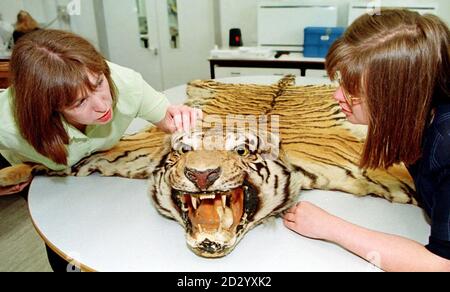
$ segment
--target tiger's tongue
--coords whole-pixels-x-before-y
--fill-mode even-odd
[[[217,196],[216,199],[203,200],[196,210],[194,212],[195,216],[192,216],[191,221],[194,227],[198,228],[198,225],[201,225],[201,228],[205,230],[217,230],[220,225],[221,219],[217,211],[219,208],[222,209],[222,202],[220,196]]]
[[[222,200],[220,196],[217,196],[213,199],[202,200],[196,211],[190,208],[189,215],[192,224],[195,229],[200,232],[207,231],[211,231],[215,232],[222,228],[228,229],[230,228],[239,222],[243,215],[244,209],[244,193],[242,189],[236,189],[233,193],[229,203],[232,208],[228,207],[223,208]],[[230,198],[226,199],[230,200]]]

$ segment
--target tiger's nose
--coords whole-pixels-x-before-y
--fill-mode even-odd
[[[197,170],[186,167],[184,171],[186,177],[197,186],[200,190],[204,191],[209,187],[214,184],[215,181],[220,177],[221,173],[221,168],[203,171],[197,171]]]

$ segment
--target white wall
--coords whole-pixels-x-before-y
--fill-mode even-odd
[[[71,16],[71,30],[76,33],[82,36],[88,40],[98,49],[100,48],[98,35],[97,30],[97,26],[94,8],[94,2],[91,0],[80,0],[80,14],[78,15],[75,14]],[[68,0],[62,0],[65,1],[70,1]]]
[[[437,0],[436,2],[437,4],[438,2],[439,8],[438,16],[444,20],[447,24],[449,27],[450,25],[450,1],[446,0]],[[421,2],[430,2],[424,0]]]
[[[241,28],[244,46],[257,46],[257,4],[258,0],[220,0],[220,21],[222,34],[222,46],[228,46],[229,40],[229,30],[232,28]]]
[[[2,14],[3,20],[7,21],[11,23],[15,23],[17,14],[22,8],[23,10],[23,2],[19,0],[1,0],[0,3],[0,13]]]
[[[219,6],[220,12],[221,39],[220,41],[222,46],[227,46],[229,41],[229,30],[232,28],[241,28],[244,44],[244,46],[256,46],[258,42],[257,37],[257,8],[259,0],[217,0],[221,2]],[[346,26],[348,15],[348,0],[337,0],[338,8],[338,26]],[[329,3],[331,0],[317,0],[313,3]],[[292,1],[290,0],[279,0],[279,2],[288,1]]]
[[[241,28],[243,36],[244,46],[253,46],[257,45],[257,4],[259,0],[220,0],[220,19],[221,41],[223,46],[228,46],[229,30],[235,27]],[[404,0],[403,3],[429,3],[431,2],[439,4],[439,9],[438,16],[439,16],[450,25],[450,1],[446,0]],[[348,7],[351,0],[336,0],[338,7],[338,26],[346,26],[348,17]],[[318,0],[314,2],[319,4],[324,2],[329,3],[329,0]],[[278,0],[279,2],[288,1],[290,0]],[[382,5],[385,0],[380,0]],[[367,0],[364,2],[372,2]]]
[[[140,73],[143,77],[151,86],[157,90],[163,90],[163,72],[161,67],[160,56],[155,55],[151,50],[141,47],[138,23],[138,11],[135,0],[102,0],[96,8],[103,10],[103,15],[97,15],[104,18],[96,22],[101,26],[105,26],[101,30],[107,35],[100,35],[102,49],[107,50],[109,60],[120,65],[130,68]],[[157,46],[159,43],[157,36],[155,22],[156,24],[156,3],[153,1],[147,1],[147,14],[149,21],[149,25],[150,47]]]
[[[158,11],[159,45],[163,72],[164,88],[166,89],[178,85],[184,84],[194,79],[206,79],[210,78],[210,74],[208,58],[210,50],[214,48],[214,22],[213,18],[214,12],[212,0],[178,0],[179,40],[179,47],[176,49],[170,47],[170,36],[168,28],[168,23],[167,4],[166,0],[158,0]]]

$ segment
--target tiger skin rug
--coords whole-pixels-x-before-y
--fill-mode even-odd
[[[203,109],[204,119],[201,127],[189,133],[166,134],[154,127],[125,137],[112,149],[96,153],[84,159],[70,169],[62,172],[50,171],[41,165],[21,164],[0,170],[0,186],[8,186],[29,180],[33,175],[84,176],[97,172],[104,176],[115,176],[149,180],[149,195],[160,214],[175,220],[185,228],[187,245],[197,255],[210,258],[222,257],[231,252],[247,232],[270,217],[279,215],[296,203],[301,190],[315,189],[340,191],[359,196],[376,196],[398,203],[416,204],[413,182],[404,165],[396,165],[386,170],[361,170],[358,165],[367,127],[349,124],[336,101],[332,98],[336,88],[331,85],[309,86],[295,86],[295,76],[286,76],[276,84],[270,85],[226,84],[213,81],[191,81],[187,88],[188,98],[186,105]]]

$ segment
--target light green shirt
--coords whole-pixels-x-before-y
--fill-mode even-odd
[[[68,123],[63,122],[70,139],[70,143],[67,147],[68,155],[68,163],[71,167],[85,157],[97,151],[110,149],[118,142],[134,119],[139,117],[152,123],[157,123],[163,119],[170,104],[168,100],[163,94],[156,91],[144,81],[141,75],[134,71],[109,62],[112,78],[117,88],[117,104],[114,110],[114,116],[112,121],[106,125],[96,125],[88,126],[85,133],[80,131]],[[0,154],[13,165],[25,162],[32,162],[42,164],[53,170],[65,170],[67,166],[57,164],[50,159],[40,154],[21,136],[14,118],[11,101],[12,97],[10,89],[0,94]]]

